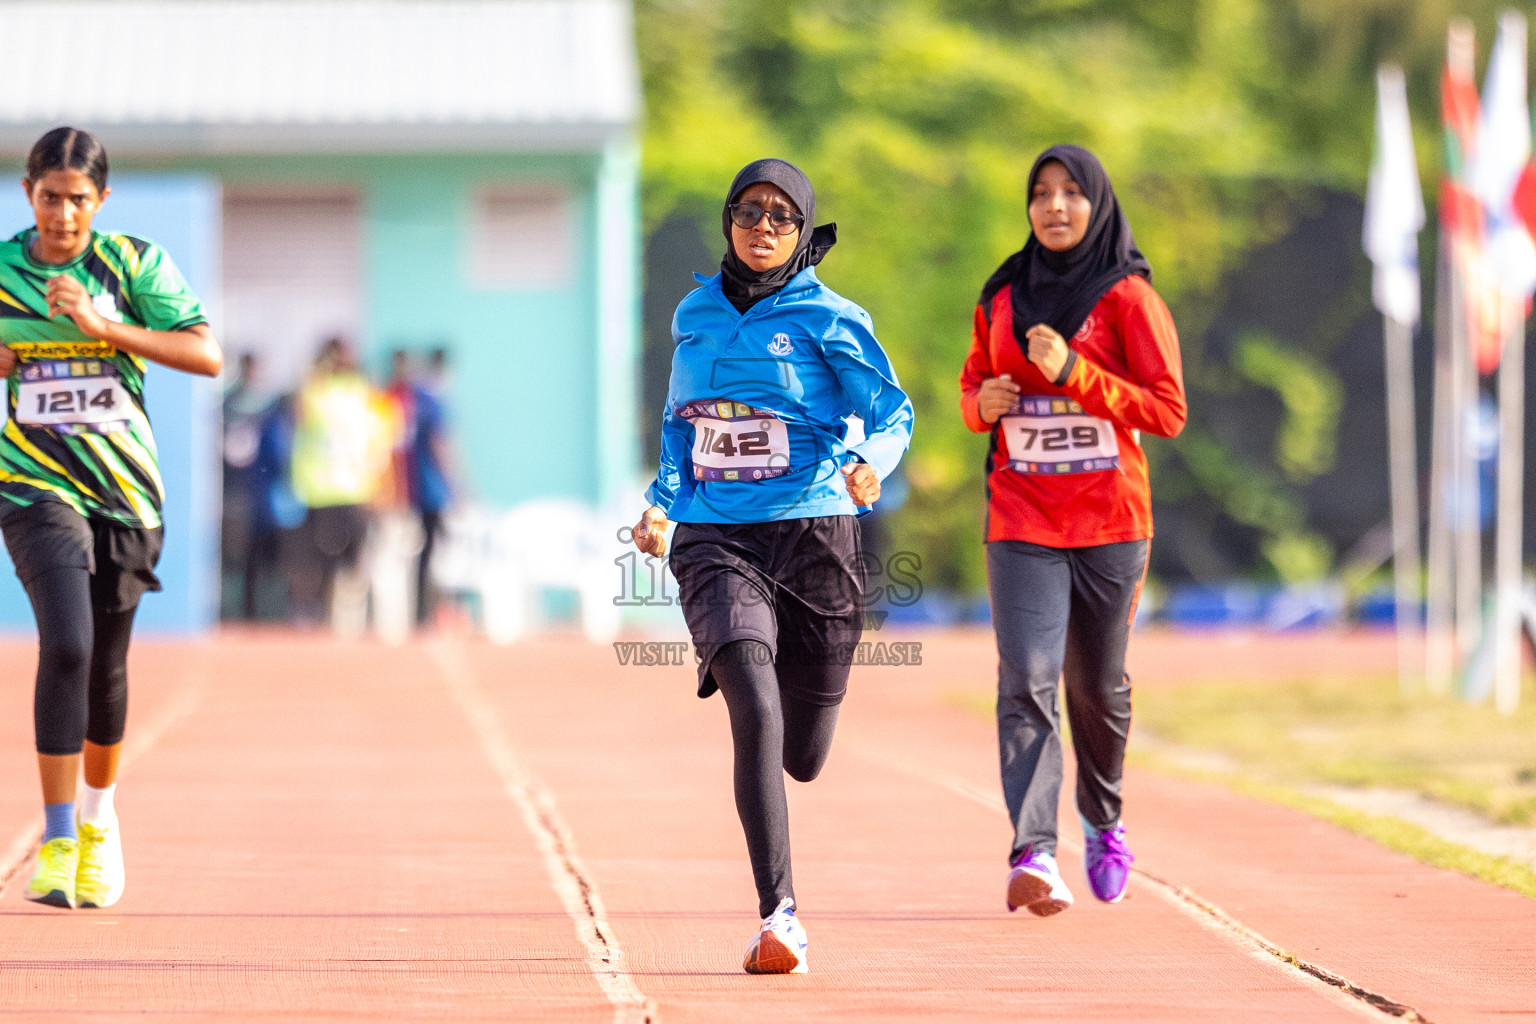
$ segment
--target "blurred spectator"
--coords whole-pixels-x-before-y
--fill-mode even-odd
[[[447,372],[447,351],[438,347],[429,354],[427,368],[420,376],[413,374],[409,356],[401,350],[393,353],[389,391],[405,421],[396,457],[398,475],[404,482],[405,498],[420,523],[423,538],[416,568],[415,617],[418,627],[430,626],[434,618],[436,597],[431,574],[431,559],[452,495],[448,471],[449,460],[443,397]]]
[[[241,354],[235,379],[223,394],[223,462],[221,552],[225,583],[225,617],[255,618],[255,580],[261,566],[277,557],[260,542],[257,526],[261,470],[258,460],[263,422],[273,403],[272,395],[261,385],[259,361],[253,352]],[[240,598],[238,611],[233,607],[236,584]]]
[[[332,623],[342,632],[361,632],[366,616],[367,588],[357,568],[370,525],[370,505],[386,493],[390,484],[390,453],[398,427],[389,401],[373,388],[358,368],[349,348],[339,337],[326,341],[296,399],[291,472],[294,496],[308,509],[302,541],[308,557],[293,568],[291,613],[301,621],[319,621],[328,607]]]
[[[289,571],[284,571],[295,555],[295,542],[305,521],[306,510],[294,495],[290,476],[293,443],[295,395],[285,393],[273,401],[263,419],[255,464],[256,505],[253,521],[253,550],[258,557],[246,578],[247,602],[259,619],[287,619],[289,612],[288,593]],[[262,594],[272,598],[263,602]]]

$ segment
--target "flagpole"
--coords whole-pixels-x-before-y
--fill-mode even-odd
[[[1477,409],[1478,380],[1473,361],[1467,309],[1468,300],[1466,282],[1459,277],[1453,284],[1452,319],[1453,436],[1452,461],[1453,466],[1452,519],[1456,544],[1454,558],[1456,644],[1459,664],[1465,667],[1481,639],[1482,553],[1480,491],[1478,486],[1473,417]]]
[[[1472,361],[1469,307],[1477,298],[1468,294],[1467,275],[1476,269],[1465,265],[1467,252],[1449,252],[1448,304],[1449,380],[1447,418],[1447,490],[1444,495],[1451,543],[1450,557],[1454,606],[1454,664],[1464,666],[1480,639],[1481,563],[1480,511],[1470,418],[1476,411],[1477,379]],[[1473,25],[1465,18],[1452,20],[1447,31],[1447,72],[1459,81],[1470,83],[1473,78],[1475,39]],[[1447,168],[1460,185],[1465,169]]]
[[[1398,66],[1384,65],[1378,69],[1376,135],[1362,227],[1362,242],[1373,265],[1372,300],[1383,316],[1384,364],[1387,398],[1389,483],[1399,687],[1404,694],[1414,691],[1423,655],[1417,641],[1420,631],[1417,598],[1420,570],[1415,427],[1413,417],[1412,333],[1422,314],[1421,282],[1418,263],[1418,237],[1426,218],[1414,148],[1405,80]]]
[[[1528,28],[1525,16],[1514,9],[1502,11],[1482,94],[1480,140],[1471,174],[1474,190],[1486,211],[1490,280],[1498,289],[1496,352],[1498,359],[1498,444],[1493,616],[1489,639],[1489,674],[1497,708],[1506,715],[1516,709],[1520,693],[1520,616],[1523,516],[1525,329],[1526,306],[1536,288],[1536,252],[1530,208],[1532,133],[1528,78]]]
[[[1450,692],[1455,672],[1455,650],[1452,632],[1452,548],[1447,499],[1452,482],[1451,469],[1454,436],[1451,427],[1453,401],[1451,368],[1450,293],[1454,271],[1442,220],[1437,249],[1435,343],[1425,613],[1425,674],[1427,690],[1438,695]]]
[[[1387,380],[1391,506],[1395,595],[1395,623],[1400,691],[1405,694],[1413,692],[1420,654],[1417,640],[1420,634],[1417,594],[1420,574],[1419,523],[1412,372],[1412,334],[1409,325],[1389,316],[1384,317],[1385,365]]]
[[[1523,515],[1525,311],[1522,296],[1506,298],[1503,309],[1504,344],[1499,367],[1499,436],[1497,484],[1498,514],[1496,537],[1496,590],[1494,652],[1494,693],[1497,710],[1505,714],[1514,713],[1519,703],[1521,662],[1520,621]]]

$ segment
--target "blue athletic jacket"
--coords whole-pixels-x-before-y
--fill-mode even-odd
[[[739,314],[723,293],[720,276],[695,276],[701,285],[681,301],[672,324],[675,351],[663,421],[659,472],[646,497],[675,521],[698,523],[758,522],[862,513],[849,497],[840,467],[851,461],[865,461],[883,481],[897,465],[910,440],[914,411],[874,333],[870,315],[820,282],[813,266],[797,274],[777,293]],[[866,438],[849,447],[847,416],[862,419]]]

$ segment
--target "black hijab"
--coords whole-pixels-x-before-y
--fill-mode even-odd
[[[1027,182],[1030,197],[1044,163],[1054,160],[1063,165],[1091,203],[1089,223],[1081,242],[1065,252],[1053,252],[1042,245],[1032,233],[1021,250],[1008,257],[987,282],[978,301],[988,312],[993,298],[1005,285],[1012,285],[1013,332],[1021,347],[1028,351],[1027,330],[1043,321],[1070,343],[1103,295],[1125,277],[1138,274],[1151,281],[1151,266],[1135,245],[1129,225],[1101,162],[1087,150],[1074,145],[1055,145],[1035,160]]]
[[[805,268],[819,263],[836,241],[836,224],[828,224],[810,229],[814,223],[815,209],[814,189],[805,174],[794,165],[781,159],[768,158],[754,161],[742,169],[732,182],[722,213],[722,225],[728,247],[721,264],[723,292],[738,311],[744,313],[759,301],[776,293],[792,278]],[[773,184],[784,192],[804,217],[795,250],[784,264],[764,272],[755,271],[739,258],[734,248],[728,207],[750,186],[759,183]]]

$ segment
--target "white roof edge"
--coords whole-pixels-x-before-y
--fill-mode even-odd
[[[610,143],[635,136],[636,127],[626,121],[606,124],[449,125],[83,125],[99,139],[112,158],[181,156],[340,155],[389,155],[446,152],[502,152],[599,151]],[[59,124],[52,122],[30,124],[0,124],[0,160],[23,160],[39,137]]]
[[[60,75],[57,65],[58,0],[0,0],[0,36],[7,46],[6,87],[0,90],[0,136],[9,151],[24,134],[66,123],[89,129],[123,148],[160,147],[161,152],[391,151],[467,145],[476,148],[543,146],[550,140],[601,140],[634,126],[642,112],[633,15],[629,0],[70,0],[71,54],[77,72]]]

